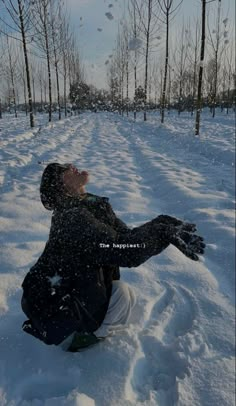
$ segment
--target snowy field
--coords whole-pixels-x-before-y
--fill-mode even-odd
[[[37,127],[31,131],[24,115],[17,119],[7,116],[0,120],[0,183],[1,187],[0,214],[0,406],[184,406],[234,406],[234,192],[234,116],[218,112],[214,121],[207,113],[202,116],[201,137],[194,137],[194,118],[184,112],[179,118],[174,112],[168,116],[164,125],[160,124],[159,116],[149,115],[147,123],[143,123],[141,115],[136,123],[112,113],[89,113],[55,122],[51,125],[46,124],[47,117],[37,116]],[[206,252],[199,262],[192,262],[173,246],[169,246],[161,255],[153,257],[137,268],[121,268],[122,276],[135,290],[137,301],[129,327],[124,331],[81,353],[67,353],[55,346],[47,346],[21,331],[21,324],[26,319],[20,308],[21,284],[25,274],[41,253],[48,237],[51,213],[44,209],[39,198],[39,185],[42,172],[47,162],[71,162],[90,172],[90,182],[87,187],[88,192],[108,197],[117,215],[131,227],[140,225],[162,213],[172,215],[197,224],[199,234],[204,237],[207,245]]]

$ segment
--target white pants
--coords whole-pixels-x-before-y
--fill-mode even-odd
[[[97,337],[104,337],[108,336],[111,332],[119,329],[126,325],[130,317],[132,308],[134,307],[136,300],[134,293],[130,287],[125,283],[119,280],[120,281],[112,281],[112,292],[108,309],[104,320],[102,324],[94,333]]]
[[[112,281],[112,292],[107,312],[102,324],[94,333],[98,337],[105,337],[109,335],[113,331],[117,331],[123,328],[127,323],[130,317],[132,308],[134,307],[136,300],[135,294],[131,288],[125,283],[119,280],[120,281]],[[63,341],[60,345],[65,351],[69,347],[73,339],[74,333],[73,333]]]

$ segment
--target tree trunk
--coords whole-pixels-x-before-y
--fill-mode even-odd
[[[35,82],[33,74],[32,77],[32,81],[33,97],[33,102],[34,110],[34,114],[36,114],[36,102],[35,87]]]
[[[149,91],[148,97],[148,99],[149,109],[151,104],[151,99],[152,85],[150,78],[150,73],[149,76],[149,84],[148,88],[149,86],[148,93]]]
[[[137,83],[137,70],[136,61],[135,59],[134,75],[134,87],[135,85],[134,91],[134,95],[136,95]],[[134,120],[136,120],[137,111],[136,98],[135,96],[134,98]]]
[[[228,87],[227,96],[227,115],[229,112],[229,105],[230,91],[230,87]]]
[[[222,91],[221,106],[221,113],[224,109],[225,102],[226,88],[226,71],[224,67],[223,72],[223,80]]]
[[[27,94],[26,89],[26,82],[24,76],[24,71],[23,73],[23,89],[24,95],[25,111],[27,117],[28,113],[28,108],[27,101],[26,92]]]
[[[137,83],[137,50],[135,46],[135,53],[134,70],[134,95],[136,95]],[[136,16],[136,7],[134,2],[134,35],[135,41],[137,38],[137,33]],[[136,97],[134,97],[134,120],[136,120],[136,107],[137,109],[136,102]]]
[[[213,99],[213,104],[212,115],[213,119],[215,117],[216,101],[217,85],[218,68],[218,51],[216,51],[215,56],[215,71],[216,69],[215,74],[214,82]]]
[[[195,104],[196,85],[196,78],[197,62],[197,45],[195,48],[195,52],[194,67],[193,84],[192,102],[192,106],[191,115],[193,115]]]
[[[47,88],[46,81],[44,81],[44,103],[46,106],[47,102]]]
[[[49,44],[48,40],[48,36],[47,17],[48,19],[47,8],[45,4],[44,6],[44,10],[43,25],[45,41],[46,51],[47,66],[48,74],[48,80],[49,100],[49,122],[53,121],[52,120],[52,89],[51,74],[50,59]]]
[[[63,49],[63,87],[64,97],[64,113],[66,118],[67,116],[67,84],[66,82],[67,78],[67,68],[66,53],[64,47]]]
[[[161,105],[161,123],[164,123],[164,112],[165,106],[166,92],[167,74],[168,63],[169,53],[169,11],[167,8],[166,15],[166,52],[165,63],[164,78],[163,89]]]
[[[179,84],[179,94],[178,109],[178,114],[179,116],[181,112],[181,108],[182,94],[182,73],[181,71],[181,76]]]
[[[145,65],[145,74],[144,93],[145,96],[144,101],[144,121],[148,120],[147,119],[147,95],[148,77],[148,67],[149,51],[149,47],[150,29],[151,17],[152,17],[151,13],[152,9],[152,0],[149,0],[148,5],[148,24],[146,36],[146,46]]]
[[[47,50],[47,61],[48,77],[48,82],[49,98],[49,122],[53,121],[52,120],[52,91],[51,74],[50,61],[49,54],[49,50]]]
[[[129,116],[129,57],[128,50],[128,46],[127,44],[126,55],[126,108],[127,116]]]
[[[59,76],[58,67],[58,63],[56,60],[55,64],[56,78],[57,95],[58,109],[58,115],[60,121],[61,119],[61,113],[60,96],[60,91]]]
[[[23,8],[21,0],[18,0],[19,14],[20,23],[22,39],[23,44],[24,56],[26,73],[27,83],[28,95],[28,99],[30,114],[30,125],[32,129],[34,127],[34,123],[33,106],[32,99],[31,86],[30,75],[28,57],[26,41],[25,35],[25,31],[23,13]]]
[[[206,7],[206,0],[202,0],[202,24],[201,45],[200,64],[199,71],[198,86],[197,107],[196,117],[195,130],[195,135],[199,135],[200,125],[201,106],[202,104],[202,89],[203,69],[204,56],[205,46],[205,27]]]
[[[14,106],[14,110],[15,118],[17,118],[16,101],[15,87],[14,74],[14,69],[13,67],[11,53],[9,45],[9,40],[7,35],[7,44],[8,50],[9,64],[11,80],[12,89],[12,93]]]
[[[168,113],[170,112],[171,96],[171,70],[169,65],[169,81],[168,96]]]
[[[123,117],[124,113],[124,65],[122,64],[121,82],[121,114]]]
[[[217,29],[216,36],[217,34],[215,53],[215,77],[214,84],[213,103],[213,109],[212,116],[214,119],[215,115],[216,103],[217,93],[218,75],[218,58],[219,44],[220,38],[219,40],[220,23],[221,5],[221,0],[218,0],[218,6],[217,25]]]
[[[160,97],[159,101],[160,115],[162,114],[162,99],[163,87],[163,83],[162,68],[160,71],[161,84],[160,82]]]
[[[11,74],[12,90],[13,98],[14,108],[14,112],[15,118],[17,118],[17,114],[16,101],[15,87],[14,80],[14,75],[12,70],[11,69]]]
[[[61,114],[60,95],[60,90],[59,77],[58,66],[57,53],[55,41],[55,32],[54,27],[53,14],[51,18],[52,30],[52,36],[53,46],[54,58],[54,62],[56,77],[56,82],[57,96],[58,110],[59,120],[61,120]],[[51,12],[52,14],[52,9]]]
[[[180,115],[182,107],[182,103],[183,85],[183,79],[184,63],[183,61],[184,57],[184,31],[182,31],[181,51],[180,66],[180,72],[179,89],[178,107],[178,115]]]
[[[43,112],[43,84],[41,79],[40,81],[40,98],[41,112]]]
[[[65,117],[67,117],[67,96],[66,94],[67,90],[66,77],[66,73],[64,76],[64,105]]]

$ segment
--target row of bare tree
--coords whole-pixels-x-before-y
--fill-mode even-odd
[[[147,105],[160,105],[161,122],[164,123],[165,111],[172,104],[178,109],[179,115],[183,109],[188,108],[193,114],[196,110],[196,120],[195,133],[199,134],[201,107],[206,104],[211,108],[212,116],[215,116],[216,106],[224,106],[228,109],[232,104],[235,87],[234,54],[234,41],[230,39],[232,28],[228,19],[223,16],[221,0],[216,0],[211,2],[204,0],[199,1],[199,14],[201,14],[201,20],[196,17],[187,22],[182,19],[182,26],[178,29],[173,29],[177,13],[180,15],[182,0],[129,0],[127,11],[120,24],[117,36],[116,47],[111,63],[108,69],[108,82],[112,99],[118,106],[122,114],[126,108],[128,114],[131,99],[129,94],[134,93],[134,117],[136,117],[136,111],[141,102],[144,113],[144,121],[147,121]]]
[[[214,118],[217,105],[229,109],[234,101],[235,84],[234,61],[234,43],[230,40],[232,28],[229,19],[223,16],[221,0],[199,0],[199,13],[203,17],[181,22],[178,29],[174,28],[177,20],[176,16],[180,17],[182,0],[127,0],[127,10],[119,25],[115,50],[108,66],[108,76],[109,94],[91,90],[85,83],[84,69],[81,62],[77,37],[71,28],[69,15],[63,0],[0,0],[0,119],[1,117],[1,97],[5,100],[17,116],[17,106],[24,95],[25,112],[29,114],[31,127],[34,127],[34,116],[37,110],[48,111],[49,122],[52,120],[52,111],[56,108],[60,120],[63,108],[65,116],[68,111],[68,95],[77,108],[93,107],[99,93],[100,107],[107,103],[108,110],[117,109],[121,112],[133,110],[135,119],[138,110],[142,110],[146,122],[148,109],[159,106],[161,121],[164,122],[166,109],[177,108],[179,115],[185,108],[196,114],[196,134],[199,134],[201,106],[209,106]]]
[[[23,90],[27,114],[29,109],[30,125],[34,128],[34,117],[36,101],[40,99],[41,109],[46,102],[49,120],[52,121],[53,99],[53,91],[55,87],[58,115],[60,120],[62,105],[67,116],[67,97],[70,85],[83,77],[83,69],[80,59],[76,37],[71,29],[69,16],[63,0],[0,0],[0,91],[9,98],[9,103],[13,108],[17,117],[16,105],[19,101],[19,95]]]

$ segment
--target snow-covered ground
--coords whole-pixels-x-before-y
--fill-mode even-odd
[[[129,118],[110,113],[84,114],[47,125],[45,117],[37,117],[37,126],[32,132],[24,116],[17,119],[7,116],[0,120],[0,181],[1,185],[0,216],[0,406],[155,406],[189,405],[194,406],[229,406],[234,404],[234,175],[234,116],[218,112],[214,121],[207,113],[202,116],[201,137],[194,137],[194,117],[184,113],[179,118],[174,112],[168,116],[164,125],[160,124],[159,116],[149,115],[147,123],[143,123],[141,115],[136,124]],[[67,353],[55,346],[47,346],[21,331],[21,324],[26,319],[20,308],[21,284],[24,276],[43,250],[49,231],[51,213],[44,209],[39,198],[39,181],[46,163],[54,161],[75,163],[79,169],[89,170],[91,177],[86,191],[108,197],[117,215],[131,227],[142,224],[162,213],[169,214],[197,224],[199,234],[205,238],[207,246],[205,254],[198,263],[190,260],[171,245],[161,255],[153,257],[137,268],[122,268],[122,278],[132,286],[138,298],[130,326],[123,332],[109,338],[102,343],[82,353]]]

